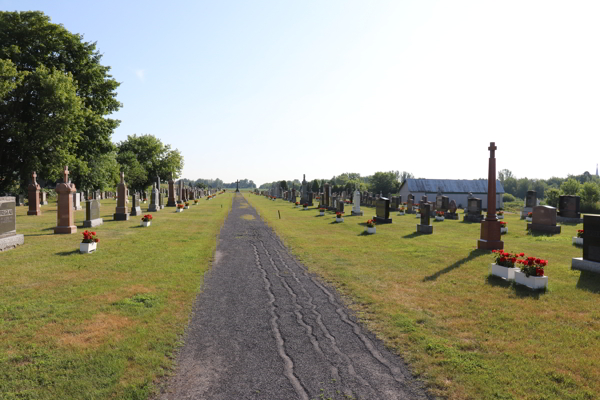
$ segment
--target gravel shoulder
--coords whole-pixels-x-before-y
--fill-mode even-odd
[[[429,399],[420,383],[413,378],[402,359],[387,350],[382,343],[357,322],[333,289],[311,274],[287,250],[272,230],[260,219],[255,210],[239,193],[233,198],[233,207],[221,231],[214,264],[205,278],[203,290],[196,300],[195,311],[187,330],[184,345],[179,352],[176,372],[159,398],[163,400],[202,399],[378,399]]]

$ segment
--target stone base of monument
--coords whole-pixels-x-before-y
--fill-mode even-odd
[[[137,216],[142,215],[141,207],[137,206],[139,207],[132,207],[130,214],[132,216]]]
[[[528,223],[527,225],[527,229],[532,231],[534,232],[547,233],[556,234],[561,233],[561,226],[543,225],[542,224]]]
[[[57,234],[69,234],[76,233],[77,231],[77,227],[75,226],[58,226],[54,228],[54,233]]]
[[[78,211],[78,210],[82,210],[82,207],[80,206],[73,206],[73,210]]]
[[[363,216],[364,214],[365,213],[361,210],[360,212],[351,211],[351,215],[356,216]]]
[[[0,251],[10,250],[11,249],[15,248],[20,245],[24,244],[24,235],[22,234],[14,234],[16,235],[7,236],[9,237],[0,238]]]
[[[433,232],[433,226],[431,225],[425,225],[417,224],[417,232],[419,233],[428,234],[432,234]]]
[[[48,202],[46,201],[44,202],[40,202],[40,205],[48,205]]]
[[[95,227],[103,224],[103,218],[98,218],[96,219],[88,220],[84,220],[83,222],[83,226],[84,228]]]
[[[113,216],[114,220],[118,221],[122,221],[129,220],[130,213],[115,213]]]
[[[577,246],[583,246],[583,238],[577,237],[573,237],[572,239],[572,243]]]
[[[169,200],[166,206],[169,207],[176,207],[176,202],[174,201]]]
[[[573,258],[572,260],[572,264],[571,269],[573,270],[588,271],[600,274],[600,262],[596,262],[588,260],[584,260],[583,258]]]
[[[468,214],[464,216],[464,221],[478,223],[482,222],[484,220],[484,216],[482,215],[468,215]]]
[[[156,212],[160,211],[161,207],[156,205],[157,204],[150,204],[150,205],[147,210],[149,212]]]
[[[392,219],[390,218],[383,218],[375,216],[373,219],[376,223],[377,224],[387,224],[392,223]]]
[[[454,220],[458,220],[459,218],[458,214],[454,213],[445,212],[444,217],[447,219]]]
[[[164,207],[166,206],[162,205],[161,204],[160,209],[164,209]]]
[[[42,213],[41,210],[28,210],[27,213],[27,215],[34,215],[38,216],[43,214]]]
[[[569,223],[576,224],[583,223],[583,218],[571,218],[559,216],[557,214],[556,221],[556,222],[561,223]]]

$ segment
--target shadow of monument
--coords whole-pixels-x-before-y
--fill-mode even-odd
[[[79,254],[80,253],[79,249],[76,249],[76,250],[60,252],[56,253],[56,255],[63,256],[67,256],[75,254]]]
[[[411,239],[412,238],[418,237],[423,235],[427,235],[420,232],[413,232],[413,233],[405,235],[401,238]]]
[[[488,255],[491,253],[487,250],[483,250],[475,249],[470,252],[468,256],[462,259],[457,261],[449,266],[439,271],[432,275],[428,276],[423,279],[424,282],[437,280],[436,279],[440,276],[449,272],[459,267],[465,263],[480,256],[484,255]]]
[[[588,291],[594,293],[600,293],[600,275],[589,271],[581,271],[579,279],[576,286],[579,289]]]

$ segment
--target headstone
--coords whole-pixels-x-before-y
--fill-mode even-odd
[[[16,203],[14,197],[7,196],[5,197],[0,197],[0,251],[8,250],[16,247],[24,243],[24,235],[16,233]]]
[[[42,213],[40,207],[40,187],[36,180],[37,175],[34,170],[32,174],[32,180],[28,188],[28,195],[29,209],[26,215],[41,215]]]
[[[331,203],[331,188],[329,184],[325,184],[324,187],[324,195],[323,193],[324,200],[324,204],[326,208],[329,208]]]
[[[414,197],[413,195],[409,193],[407,197],[407,206],[406,213],[409,214],[410,214],[414,213],[413,209],[414,203]]]
[[[172,173],[170,179],[168,182],[168,198],[167,207],[176,207],[177,203],[176,204],[174,183]]]
[[[581,219],[580,210],[580,196],[570,196],[566,195],[559,197],[559,210],[558,214],[561,218],[566,219]]]
[[[77,228],[74,224],[73,205],[73,195],[76,191],[75,185],[71,183],[68,178],[69,173],[67,165],[65,166],[62,183],[57,184],[56,191],[58,195],[57,202],[57,225],[54,229],[54,234],[71,234],[77,232]]]
[[[344,209],[345,205],[343,201],[339,200],[336,204],[336,212],[340,212],[344,213]]]
[[[80,194],[76,192],[72,194],[73,198],[73,210],[80,210],[82,209],[81,205]]]
[[[143,203],[146,204],[148,199],[148,195],[147,191],[143,191],[142,193],[143,197]]]
[[[534,206],[532,213],[532,222],[527,224],[527,228],[534,232],[551,233],[561,233],[561,226],[556,225],[557,221],[557,217],[556,208],[548,206]]]
[[[101,205],[99,201],[95,199],[92,199],[85,202],[86,210],[86,218],[83,223],[83,225],[85,228],[98,226],[103,224],[103,220],[100,216],[100,205]]]
[[[234,192],[239,192],[239,180],[236,180],[236,191]]]
[[[525,202],[524,206],[521,213],[521,219],[525,219],[528,215],[530,211],[531,213],[533,209],[533,207],[537,206],[537,196],[536,191],[532,190],[528,190],[526,195]]]
[[[118,186],[118,197],[117,206],[113,218],[117,221],[121,221],[128,220],[130,215],[128,211],[127,204],[127,187],[124,180],[124,172],[121,172],[121,181]]]
[[[458,214],[456,214],[457,206],[455,200],[451,200],[448,207],[448,211],[446,213],[445,211],[444,217],[448,219],[457,220],[458,218]]]
[[[137,193],[133,193],[132,196],[132,202],[130,215],[133,216],[138,216],[142,215],[141,206],[140,208],[139,201],[139,194]]]
[[[432,234],[433,232],[433,227],[430,223],[431,214],[432,208],[431,203],[427,202],[425,203],[421,203],[420,208],[420,224],[417,224],[417,233]]]
[[[156,212],[160,211],[161,194],[160,193],[156,186],[156,183],[153,183],[153,188],[151,192],[150,203],[150,204],[148,208],[148,212]]]
[[[48,204],[47,197],[47,193],[45,191],[41,190],[40,193],[40,205],[46,205]]]
[[[15,197],[15,200],[16,206],[24,206],[24,195],[21,194],[17,194],[13,197]]]
[[[360,207],[361,198],[361,194],[359,190],[358,189],[354,191],[353,202],[353,208],[351,212],[351,215],[363,216],[363,212]]]
[[[600,273],[600,215],[584,215],[583,230],[583,258],[572,258],[572,269],[589,271],[597,273]]]
[[[464,217],[464,221],[475,222],[481,222],[484,218],[482,214],[482,200],[478,198],[473,197],[468,199],[467,208],[467,213]]]
[[[490,142],[488,149],[490,152],[488,168],[488,182],[487,205],[487,214],[485,219],[481,225],[480,238],[477,245],[478,249],[491,250],[500,250],[504,248],[504,243],[501,239],[501,224],[496,215],[496,166],[495,151],[497,148],[494,142]]]
[[[377,201],[376,208],[376,216],[373,218],[377,224],[383,224],[392,223],[392,219],[389,216],[389,208],[390,200],[384,197],[380,197]]]

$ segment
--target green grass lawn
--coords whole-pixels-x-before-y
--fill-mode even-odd
[[[112,221],[116,205],[115,200],[102,200],[101,214],[104,219],[104,225],[92,228],[100,239],[97,252],[90,254],[79,254],[78,250],[82,235],[85,210],[76,211],[77,234],[55,236],[52,229],[56,224],[56,203],[42,207],[43,216],[26,216],[27,207],[17,207],[17,232],[25,235],[25,245],[0,254],[0,399],[144,399],[154,390],[159,379],[171,370],[174,351],[187,324],[192,305],[210,265],[219,231],[231,207],[232,195],[228,193],[209,201],[203,200],[181,213],[175,213],[172,207],[153,213],[154,218],[150,227],[140,228],[140,217],[131,217],[130,221]]]
[[[581,257],[582,249],[572,246],[571,239],[582,225],[563,225],[561,234],[552,236],[527,234],[525,221],[516,214],[506,213],[508,232],[503,238],[506,251],[523,253],[550,260],[545,270],[549,280],[549,290],[538,292],[489,276],[489,265],[493,260],[491,252],[476,250],[481,225],[461,222],[450,220],[439,222],[432,220],[433,235],[416,235],[417,220],[414,215],[397,216],[392,213],[393,224],[377,226],[376,235],[364,235],[364,222],[375,214],[374,208],[363,207],[364,217],[350,217],[351,206],[346,208],[345,222],[336,224],[334,212],[318,218],[316,206],[305,212],[282,200],[270,201],[260,196],[244,194],[304,264],[333,284],[351,299],[359,317],[392,348],[409,362],[415,374],[424,380],[433,394],[452,399],[597,399],[600,391],[600,276],[570,270],[571,257]]]

